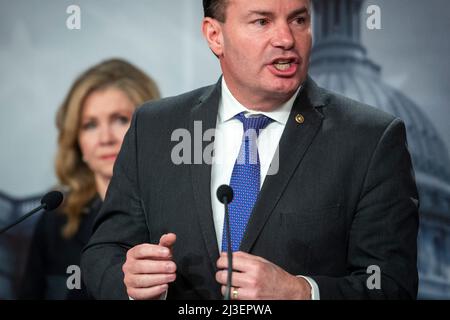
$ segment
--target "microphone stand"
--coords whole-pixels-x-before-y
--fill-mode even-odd
[[[35,213],[43,209],[46,211],[48,211],[56,209],[62,202],[64,197],[62,193],[58,191],[51,191],[42,197],[41,201],[41,205],[23,216],[19,219],[13,223],[1,229],[0,230],[0,235],[1,235],[13,227],[29,217]]]
[[[34,209],[30,212],[25,215],[18,220],[12,224],[0,230],[0,235],[4,233],[13,227],[29,217],[30,216],[39,211],[42,209],[46,209],[47,205],[45,204],[43,204],[38,207]]]
[[[227,250],[228,266],[227,283],[226,290],[224,298],[224,300],[230,300],[231,295],[232,273],[232,262],[233,256],[232,258],[233,252],[232,254],[231,238],[230,225],[229,218],[228,203],[228,199],[225,195],[223,198],[223,202],[225,207],[225,215],[226,229],[227,235],[226,233],[227,241]]]

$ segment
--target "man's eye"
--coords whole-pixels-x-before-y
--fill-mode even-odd
[[[259,19],[254,22],[259,26],[264,26],[268,24],[268,20],[266,19]]]
[[[304,17],[299,17],[295,19],[295,22],[298,24],[305,24],[306,20],[306,18]]]

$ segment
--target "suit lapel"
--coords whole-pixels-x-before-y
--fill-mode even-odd
[[[264,226],[282,195],[296,169],[300,164],[304,156],[319,130],[322,123],[323,115],[314,107],[323,106],[325,103],[325,96],[312,79],[308,78],[304,85],[295,102],[279,144],[278,150],[279,160],[279,169],[277,174],[268,176],[266,178],[250,219],[240,247],[240,251],[250,252]],[[301,115],[304,121],[302,124],[302,120]]]
[[[217,244],[217,239],[214,224],[211,200],[211,164],[206,164],[202,157],[201,164],[190,164],[193,192],[196,208],[196,213],[198,217],[202,233],[211,263],[213,277],[215,278],[216,262],[219,257],[219,252]],[[201,135],[207,130],[216,128],[218,110],[221,94],[221,78],[218,83],[204,94],[200,99],[200,103],[194,107],[191,113],[190,126],[190,131],[192,135],[195,130],[195,122],[200,121],[202,125]],[[207,145],[212,142],[202,142],[201,148],[194,142],[193,152],[201,150],[202,154]]]

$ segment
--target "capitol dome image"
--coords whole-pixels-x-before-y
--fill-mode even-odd
[[[419,288],[418,299],[450,299],[450,159],[444,143],[433,124],[419,106],[398,90],[383,82],[381,75],[381,67],[368,58],[366,48],[361,44],[362,12],[363,0],[313,0],[314,46],[311,60],[310,73],[312,77],[320,86],[348,97],[375,107],[396,116],[404,121],[407,129],[408,145],[412,157],[419,194],[420,204],[420,223],[418,245]]]

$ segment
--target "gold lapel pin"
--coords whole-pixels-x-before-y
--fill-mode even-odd
[[[303,115],[301,114],[297,114],[295,118],[296,122],[299,124],[303,124],[305,121],[305,119]]]

